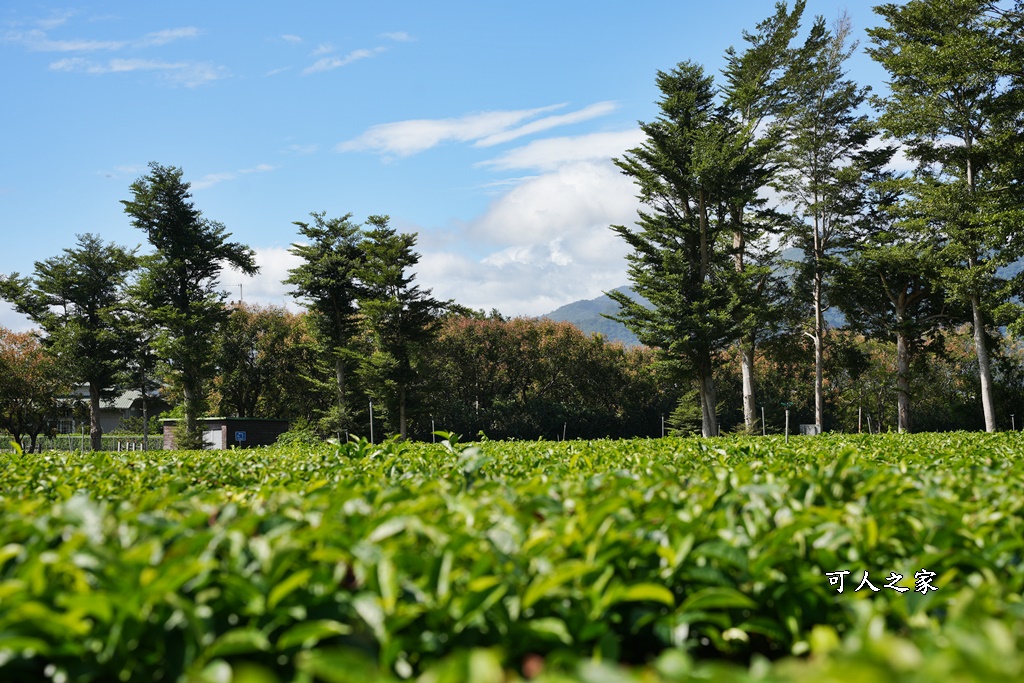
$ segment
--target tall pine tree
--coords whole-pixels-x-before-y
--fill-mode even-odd
[[[884,109],[880,121],[887,135],[901,142],[908,158],[917,163],[913,183],[908,186],[907,206],[919,215],[920,230],[939,247],[939,278],[951,297],[969,306],[986,431],[996,431],[996,420],[989,334],[994,310],[1008,298],[1007,282],[997,276],[997,270],[1021,255],[1024,245],[1019,235],[1021,221],[1022,119],[1022,102],[1020,2],[1016,3],[1016,13],[1005,13],[989,0],[912,0],[903,5],[885,4],[875,8],[888,24],[868,31],[874,45],[868,53],[888,71],[891,94],[877,102]]]
[[[726,216],[729,193],[736,191],[731,179],[738,164],[747,164],[747,136],[716,102],[713,81],[697,63],[683,62],[670,72],[657,72],[657,83],[662,96],[659,102],[660,114],[654,122],[640,124],[648,139],[640,147],[630,150],[615,163],[636,182],[642,206],[636,230],[621,226],[611,226],[634,250],[627,258],[633,289],[650,303],[650,308],[617,291],[606,293],[621,306],[617,318],[634,331],[643,343],[660,349],[664,358],[697,381],[703,436],[718,435],[713,358],[715,353],[737,338],[736,297],[730,285],[735,273],[725,236],[732,234]]]
[[[228,241],[230,235],[222,224],[206,219],[195,207],[181,169],[152,162],[149,174],[138,179],[130,187],[132,199],[121,201],[135,228],[144,231],[154,251],[142,258],[143,269],[134,294],[144,306],[148,321],[159,330],[154,343],[159,354],[165,361],[184,398],[184,429],[179,431],[178,448],[203,448],[203,438],[198,421],[206,401],[206,386],[213,373],[215,332],[228,316],[223,302],[227,296],[218,289],[218,279],[225,265],[250,275],[258,271],[253,251],[243,244]]]

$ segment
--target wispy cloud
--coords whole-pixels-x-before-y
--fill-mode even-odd
[[[58,40],[50,39],[43,30],[34,29],[29,31],[19,32],[6,32],[3,37],[4,42],[19,44],[29,51],[36,52],[83,52],[114,51],[122,49],[129,45],[128,41],[99,40],[89,39],[66,39]]]
[[[584,161],[605,161],[622,155],[625,151],[641,144],[645,139],[645,135],[639,128],[625,131],[593,133],[585,135],[550,138],[533,141],[524,146],[512,149],[497,157],[479,164],[496,170],[527,169],[547,171],[555,169],[566,164]]]
[[[324,43],[317,46],[311,53],[312,56],[319,56],[332,53],[337,49],[333,45],[328,43]]]
[[[196,38],[201,34],[198,28],[189,26],[171,29],[167,29],[147,34],[142,38],[133,42],[133,47],[147,47],[164,45],[178,40],[185,39]]]
[[[288,71],[292,67],[280,67],[267,71],[264,75],[268,77],[277,75]]]
[[[314,144],[290,144],[284,151],[284,153],[292,155],[307,155],[312,154],[318,151],[320,145]]]
[[[51,39],[45,29],[33,29],[26,31],[8,31],[3,36],[3,42],[19,44],[29,51],[40,52],[85,53],[108,51],[116,51],[124,49],[162,46],[179,40],[197,37],[201,33],[197,27],[180,27],[148,33],[138,39],[126,40],[68,39]]]
[[[375,125],[354,139],[341,143],[338,147],[338,151],[369,151],[401,157],[410,156],[449,141],[471,142],[478,147],[488,147],[557,127],[593,119],[611,112],[617,106],[612,102],[600,102],[573,112],[536,118],[541,115],[566,107],[565,103],[530,109],[486,112],[445,119],[418,119]],[[520,163],[511,158],[501,158],[488,163],[498,168],[511,168],[513,163]],[[589,153],[579,158],[596,158]]]
[[[304,43],[303,38],[297,35],[291,34],[282,34],[280,37],[283,41],[295,44]]]
[[[268,172],[274,169],[272,165],[263,163],[249,168],[240,169],[236,171],[221,172],[208,174],[197,180],[191,183],[191,188],[195,190],[200,190],[208,188],[226,181],[234,180],[241,175]]]
[[[537,108],[520,110],[483,112],[456,118],[411,120],[375,125],[353,140],[341,143],[338,147],[338,151],[371,151],[383,154],[403,157],[415,154],[449,141],[467,142],[483,139],[509,129],[540,114],[560,108],[565,104],[558,104]]]
[[[380,34],[383,38],[397,42],[409,42],[415,40],[412,36],[406,32],[402,31],[392,32]]]
[[[64,24],[77,13],[71,10],[64,10],[66,11],[57,12],[46,18],[42,19],[38,19],[34,22],[37,27],[43,30],[51,30]]]
[[[370,49],[358,49],[353,51],[342,57],[325,57],[320,59],[310,66],[303,70],[303,74],[309,74],[333,70],[347,65],[356,61],[372,57],[386,50],[386,47],[377,47]]]
[[[486,147],[510,141],[514,139],[560,126],[581,122],[605,115],[613,111],[617,107],[614,102],[607,101],[590,105],[578,111],[542,118],[513,129],[499,132],[476,141],[475,145],[479,147]]]
[[[100,75],[116,73],[145,72],[159,72],[169,83],[186,87],[196,87],[224,77],[227,73],[225,68],[206,63],[188,62],[171,62],[147,59],[111,59],[105,62],[99,62],[79,57],[61,59],[50,64],[49,69],[54,71],[87,73],[93,75]]]
[[[118,165],[109,170],[105,170],[97,171],[96,173],[106,178],[118,178],[126,176],[135,176],[144,172],[146,167],[143,165]]]

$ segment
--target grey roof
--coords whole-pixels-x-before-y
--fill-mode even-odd
[[[129,390],[114,398],[101,401],[101,408],[108,409],[126,410],[132,407],[133,403],[142,397],[141,391],[137,390]]]

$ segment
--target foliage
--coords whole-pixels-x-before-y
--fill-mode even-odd
[[[121,201],[134,226],[144,232],[155,252],[142,258],[142,273],[135,288],[135,295],[145,308],[146,317],[159,331],[154,343],[159,354],[166,360],[173,379],[180,385],[185,407],[182,446],[201,447],[203,442],[198,418],[205,406],[207,383],[212,374],[214,333],[228,315],[223,305],[225,294],[217,290],[218,277],[226,265],[250,275],[257,271],[253,251],[242,243],[228,241],[230,235],[222,224],[204,218],[192,202],[189,183],[184,181],[181,169],[151,162],[149,175],[138,178],[131,186],[132,199]]]
[[[1020,2],[1012,13],[987,0],[912,0],[902,5],[884,4],[875,9],[887,23],[868,31],[874,45],[868,53],[887,70],[891,93],[875,102],[884,110],[879,121],[886,135],[903,143],[907,157],[918,164],[912,182],[908,183],[902,200],[913,220],[907,222],[936,244],[940,279],[952,299],[970,306],[969,320],[974,330],[986,430],[997,429],[986,327],[992,325],[994,308],[1008,314],[1017,307],[1008,303],[1008,284],[996,271],[1024,254],[1024,247],[1018,235],[1024,211],[1019,173],[1024,155],[1021,115],[1024,110],[1024,84],[1020,76]]]
[[[302,415],[303,397],[314,391],[305,373],[304,329],[298,315],[287,312],[283,307],[263,306],[240,303],[232,308],[226,321],[217,334],[215,350],[218,371],[214,381],[213,414],[226,416],[289,419]]]
[[[363,290],[358,276],[365,258],[361,245],[362,235],[360,226],[351,222],[351,214],[336,218],[326,218],[326,213],[312,213],[313,223],[295,222],[301,235],[308,240],[308,244],[293,243],[290,253],[303,259],[303,263],[291,270],[284,283],[295,287],[291,294],[307,306],[309,326],[320,350],[329,360],[334,388],[335,398],[331,411],[321,415],[321,427],[328,432],[337,433],[353,425],[348,392],[348,370],[359,360],[355,342],[359,334],[358,302]]]
[[[627,349],[594,336],[587,336],[571,324],[543,319],[449,316],[441,321],[432,348],[429,370],[439,388],[430,398],[429,409],[438,427],[465,434],[485,433],[492,438],[560,438],[564,432],[570,438],[660,435],[660,416],[672,408],[671,384],[649,349]]]
[[[402,438],[408,436],[408,417],[421,402],[415,400],[416,391],[424,386],[424,378],[421,368],[427,356],[427,346],[434,336],[434,324],[446,304],[430,296],[430,290],[423,290],[413,283],[415,275],[411,270],[419,261],[420,255],[414,251],[416,235],[398,232],[390,226],[388,216],[371,216],[368,220],[369,227],[360,245],[364,258],[359,271],[359,280],[362,286],[359,303],[363,326],[368,342],[368,351],[361,360],[359,372],[368,393],[382,405],[391,430]]]
[[[44,345],[60,364],[72,382],[88,384],[92,448],[101,449],[102,429],[99,418],[100,398],[110,398],[117,393],[117,382],[124,355],[121,318],[127,279],[138,263],[134,253],[112,243],[106,245],[97,235],[78,235],[76,247],[65,249],[64,254],[35,264],[34,278],[19,278],[17,273],[0,280],[0,296],[14,303],[17,310],[25,314],[45,332]]]
[[[30,332],[19,333],[0,327],[0,428],[9,434],[19,444],[23,435],[30,438],[30,451],[35,449],[38,435],[54,431],[62,397],[70,395],[70,386],[59,362],[53,355],[48,353],[35,335]]]
[[[594,655],[604,662],[641,664],[658,658],[649,674],[675,681],[720,669],[708,659],[728,659],[727,680],[747,680],[746,663],[783,681],[855,671],[896,671],[896,680],[928,680],[924,672],[1012,678],[1021,674],[1022,517],[1020,434],[793,438],[788,446],[778,437],[463,445],[450,437],[436,447],[397,442],[233,451],[216,458],[201,452],[12,455],[0,474],[3,546],[0,551],[0,675],[9,680],[213,680],[215,672],[258,668],[279,680],[334,680],[356,663],[389,676],[457,676],[470,656],[488,671],[543,669],[552,680]],[[916,592],[914,573],[934,571],[936,592]],[[889,571],[902,574],[903,594],[881,587]],[[852,571],[840,595],[826,573]],[[880,591],[854,590],[865,569]],[[458,652],[489,647],[491,654]]]

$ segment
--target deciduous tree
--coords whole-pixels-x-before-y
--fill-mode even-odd
[[[53,431],[61,406],[61,399],[69,396],[71,388],[58,358],[48,352],[33,333],[27,332],[19,333],[0,327],[0,427],[20,443],[23,436],[30,437],[29,451],[35,450],[38,436],[47,431]]]

